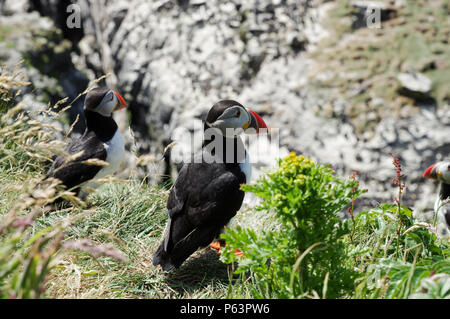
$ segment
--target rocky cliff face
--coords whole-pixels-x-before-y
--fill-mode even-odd
[[[303,32],[304,18],[308,12],[307,1],[254,1],[155,1],[150,4],[146,1],[108,1],[108,6],[88,4],[89,14],[84,20],[86,37],[80,43],[81,54],[80,59],[87,66],[94,66],[98,74],[107,71],[113,71],[115,75],[111,82],[116,82],[130,102],[131,124],[140,141],[141,152],[159,149],[170,141],[173,130],[180,125],[192,126],[192,120],[200,121],[205,113],[215,101],[225,98],[234,98],[261,111],[270,93],[262,91],[275,82],[270,78],[278,73],[285,75],[288,63],[295,64],[293,60],[305,47],[307,41]],[[257,90],[256,98],[241,96],[246,89],[265,82],[267,86]],[[257,78],[260,72],[266,74],[261,78]],[[305,63],[301,59],[299,70]]]
[[[354,170],[358,170],[362,185],[370,190],[360,206],[371,206],[394,197],[392,178],[395,173],[389,152],[393,152],[403,164],[407,178],[406,204],[415,205],[417,211],[432,207],[436,186],[422,179],[421,174],[428,165],[447,156],[450,150],[450,115],[446,106],[437,109],[435,105],[425,105],[401,118],[388,116],[380,120],[376,126],[374,137],[368,138],[356,133],[352,123],[347,120],[342,111],[349,102],[341,98],[329,98],[335,91],[318,89],[310,84],[309,73],[316,63],[308,54],[316,49],[316,43],[328,35],[321,20],[333,3],[324,1],[292,0],[209,1],[195,0],[125,1],[121,0],[101,1],[80,0],[82,29],[63,31],[63,36],[72,42],[73,48],[69,65],[74,65],[90,80],[110,72],[106,83],[120,91],[129,104],[129,119],[122,118],[122,127],[126,128],[128,119],[135,136],[138,153],[160,157],[165,147],[176,139],[178,144],[164,162],[149,164],[150,175],[175,174],[180,154],[191,147],[191,142],[186,137],[186,132],[193,134],[201,130],[201,121],[211,105],[219,99],[234,99],[262,114],[270,127],[279,128],[280,149],[259,158],[255,166],[258,175],[260,169],[274,164],[275,155],[283,155],[292,150],[310,157],[322,163],[329,163],[339,174],[350,176]],[[64,29],[61,17],[49,8],[59,8],[70,1],[44,0],[40,1],[24,1],[25,11],[39,10],[41,14],[49,16],[57,27]],[[55,77],[60,85],[71,81],[68,76]],[[261,139],[258,143],[262,148],[270,139]],[[20,10],[10,12],[12,18]]]

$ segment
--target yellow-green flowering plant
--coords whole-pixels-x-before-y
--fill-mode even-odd
[[[330,167],[314,163],[311,159],[291,153],[286,158],[279,160],[278,167],[251,185],[244,185],[242,189],[263,198],[256,211],[272,211],[277,221],[277,226],[258,233],[251,230],[251,224],[247,230],[240,227],[229,229],[222,236],[228,244],[222,256],[225,262],[238,262],[238,267],[235,272],[239,274],[250,273],[255,282],[253,296],[269,298],[295,298],[309,296],[316,296],[336,298],[344,296],[354,289],[354,279],[356,274],[351,265],[351,259],[347,251],[348,247],[341,238],[350,232],[347,222],[339,220],[338,214],[364,191],[356,188],[357,182],[353,179],[343,179],[336,176]],[[237,248],[243,252],[243,257],[238,257],[232,253]]]

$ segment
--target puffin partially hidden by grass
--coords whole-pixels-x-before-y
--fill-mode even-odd
[[[46,178],[57,178],[68,189],[74,188],[75,193],[83,198],[87,195],[86,188],[94,188],[98,186],[95,182],[88,182],[93,179],[97,179],[113,173],[118,169],[122,161],[124,153],[124,139],[116,123],[112,117],[112,112],[120,110],[126,106],[126,102],[121,95],[107,88],[94,88],[87,93],[84,104],[84,113],[86,120],[86,129],[83,135],[78,139],[72,141],[65,150],[70,156],[82,152],[82,153],[73,160],[67,161],[66,157],[62,156],[57,157],[47,173]],[[88,163],[87,160],[100,160],[108,163],[108,166],[93,165]]]
[[[427,168],[423,175],[425,178],[429,178],[436,181],[440,181],[440,190],[434,206],[434,210],[438,217],[441,221],[446,223],[447,227],[450,227],[450,205],[443,205],[445,200],[450,199],[450,162],[439,162],[434,164]]]
[[[191,162],[183,165],[169,195],[167,206],[169,216],[165,231],[163,240],[153,256],[153,266],[161,265],[163,271],[169,271],[180,266],[184,261],[200,247],[205,247],[218,237],[227,223],[234,217],[241,206],[244,198],[244,192],[240,189],[240,185],[250,181],[251,167],[249,158],[239,133],[259,133],[260,129],[267,128],[266,124],[259,115],[233,100],[223,100],[213,105],[208,113],[204,126],[204,138],[202,150],[191,158]],[[214,248],[219,248],[218,242],[209,245]]]

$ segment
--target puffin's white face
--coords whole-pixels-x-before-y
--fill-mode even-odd
[[[256,113],[246,108],[241,104],[233,100],[221,100],[213,105],[209,111],[205,121],[205,133],[208,127],[209,128],[217,129],[221,135],[232,138],[237,136],[244,132],[248,134],[256,133],[256,134],[260,133],[260,129],[268,129],[263,119]]]
[[[116,94],[111,90],[106,94],[98,106],[94,109],[93,110],[103,115],[104,116],[111,116],[112,112],[117,110],[121,107],[122,103],[122,102]]]
[[[111,116],[112,112],[122,109],[126,106],[125,100],[117,93],[111,90],[103,88],[96,88],[88,92],[85,102],[85,109],[91,111],[96,112],[106,117]]]
[[[434,180],[438,180],[443,182],[447,184],[450,184],[450,162],[439,162],[433,165],[432,165],[425,171],[423,176]]]
[[[206,123],[211,127],[220,129],[220,130],[224,136],[231,137],[238,135],[248,128],[251,122],[251,117],[248,111],[243,107],[238,105],[234,105],[224,110],[224,112],[212,123]]]

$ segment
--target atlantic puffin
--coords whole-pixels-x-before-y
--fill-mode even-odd
[[[440,181],[440,190],[434,206],[434,210],[438,217],[441,221],[446,223],[447,227],[450,227],[450,205],[445,205],[443,202],[448,199],[450,199],[450,162],[446,161],[442,161],[444,162],[439,162],[428,167],[422,176],[436,181]]]
[[[124,139],[117,125],[112,116],[112,112],[123,109],[126,105],[124,98],[119,94],[108,88],[101,87],[90,90],[86,95],[84,103],[84,112],[86,124],[86,129],[83,135],[79,139],[75,139],[71,141],[65,150],[70,156],[82,152],[82,154],[75,159],[66,163],[66,157],[62,156],[58,156],[46,174],[46,178],[54,178],[60,180],[62,185],[69,189],[75,188],[74,192],[82,198],[86,197],[88,193],[87,188],[95,188],[99,185],[94,182],[88,182],[91,180],[101,178],[114,173],[119,167],[122,161],[124,154]],[[97,159],[107,162],[109,166],[90,165],[86,163],[86,160]]]
[[[249,134],[253,133],[258,134],[263,129],[267,129],[265,122],[259,115],[233,100],[222,100],[213,105],[207,115],[204,125],[203,145],[201,151],[191,157],[191,161],[183,165],[171,190],[167,201],[168,219],[162,241],[153,256],[153,266],[161,265],[163,271],[169,271],[175,268],[179,268],[184,261],[199,248],[207,246],[216,239],[240,208],[244,198],[244,193],[240,188],[241,184],[249,183],[251,175],[251,168],[249,156],[239,135],[244,132]],[[216,248],[215,241],[210,247]]]

